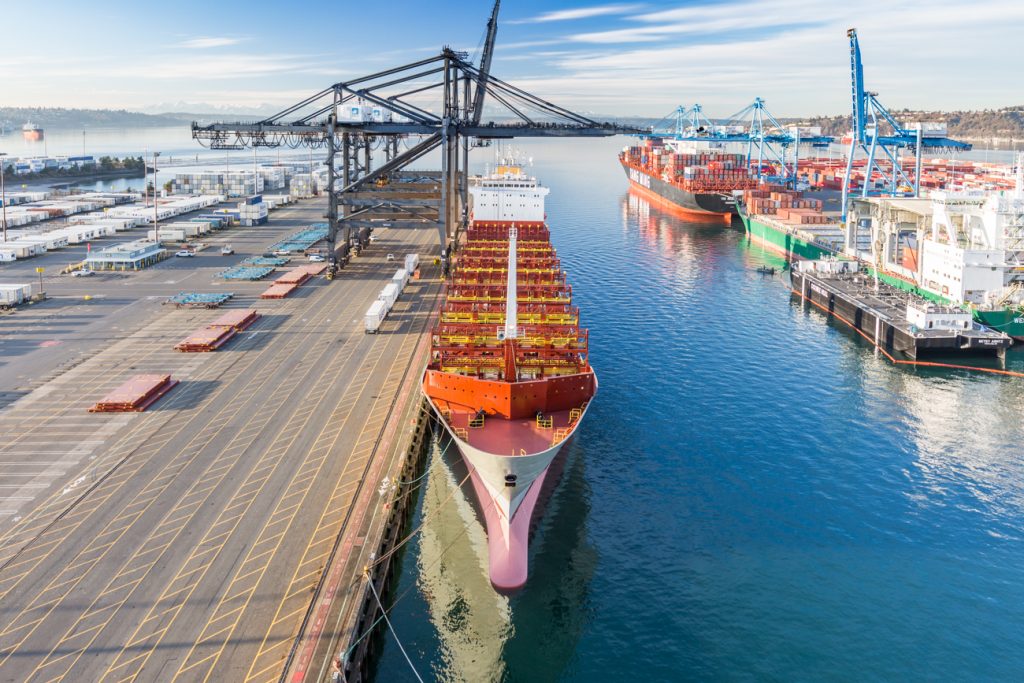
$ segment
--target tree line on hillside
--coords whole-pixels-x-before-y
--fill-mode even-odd
[[[953,138],[981,139],[988,138],[1024,138],[1024,106],[1015,106],[995,110],[991,109],[970,111],[935,112],[905,109],[891,111],[895,119],[901,122],[924,121],[938,121],[946,123],[949,136]],[[840,116],[819,116],[806,119],[808,125],[821,126],[823,134],[837,136],[847,133],[851,127],[851,118],[848,114]],[[887,132],[888,126],[882,126],[883,134]]]

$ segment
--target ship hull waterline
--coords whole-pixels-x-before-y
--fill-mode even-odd
[[[490,582],[497,591],[507,593],[518,591],[525,585],[529,574],[529,538],[531,526],[545,482],[551,471],[551,463],[574,437],[589,408],[589,402],[564,439],[547,449],[530,454],[509,456],[493,454],[476,448],[458,436],[447,422],[431,397],[424,391],[424,395],[437,419],[444,427],[466,465],[485,525],[488,539],[488,567]],[[516,474],[519,482],[524,482],[523,474],[529,474],[530,478],[527,484],[519,483],[517,487],[527,486],[525,494],[516,495],[514,501],[506,494],[505,475],[510,472]],[[597,391],[597,376],[593,374],[594,396]],[[549,483],[548,490],[555,488]]]
[[[726,225],[731,225],[734,207],[726,202],[726,196],[717,194],[695,194],[673,186],[664,181],[623,164],[623,169],[630,183],[641,195],[659,205],[676,210],[693,220],[722,222]]]

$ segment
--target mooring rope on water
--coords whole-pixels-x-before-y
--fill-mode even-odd
[[[386,611],[375,588],[374,583],[367,570],[366,574],[371,591],[382,613],[383,618],[409,666],[419,683],[423,683],[423,681],[401,642],[392,624],[388,618]]]

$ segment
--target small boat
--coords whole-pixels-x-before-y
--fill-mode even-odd
[[[759,274],[766,275],[774,275],[777,270],[773,267],[765,266],[761,265],[756,269]]]

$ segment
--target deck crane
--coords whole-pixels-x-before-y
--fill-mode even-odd
[[[910,196],[919,196],[920,189],[919,182],[923,149],[971,150],[971,144],[946,138],[945,126],[923,123],[911,124],[909,129],[898,122],[879,101],[876,93],[865,90],[863,67],[856,28],[847,30],[850,46],[852,86],[852,133],[842,191],[843,220],[846,219],[848,200],[851,193],[851,176],[855,154],[860,150],[868,157],[861,195],[866,197],[870,194],[887,194],[898,196],[900,186],[910,186]],[[914,150],[916,161],[913,179],[907,176],[900,162],[900,151],[909,148]],[[880,192],[871,192],[871,177],[876,169],[887,185]],[[879,163],[879,151],[892,167],[887,172]],[[887,125],[892,131],[885,135],[880,132],[880,125]]]

